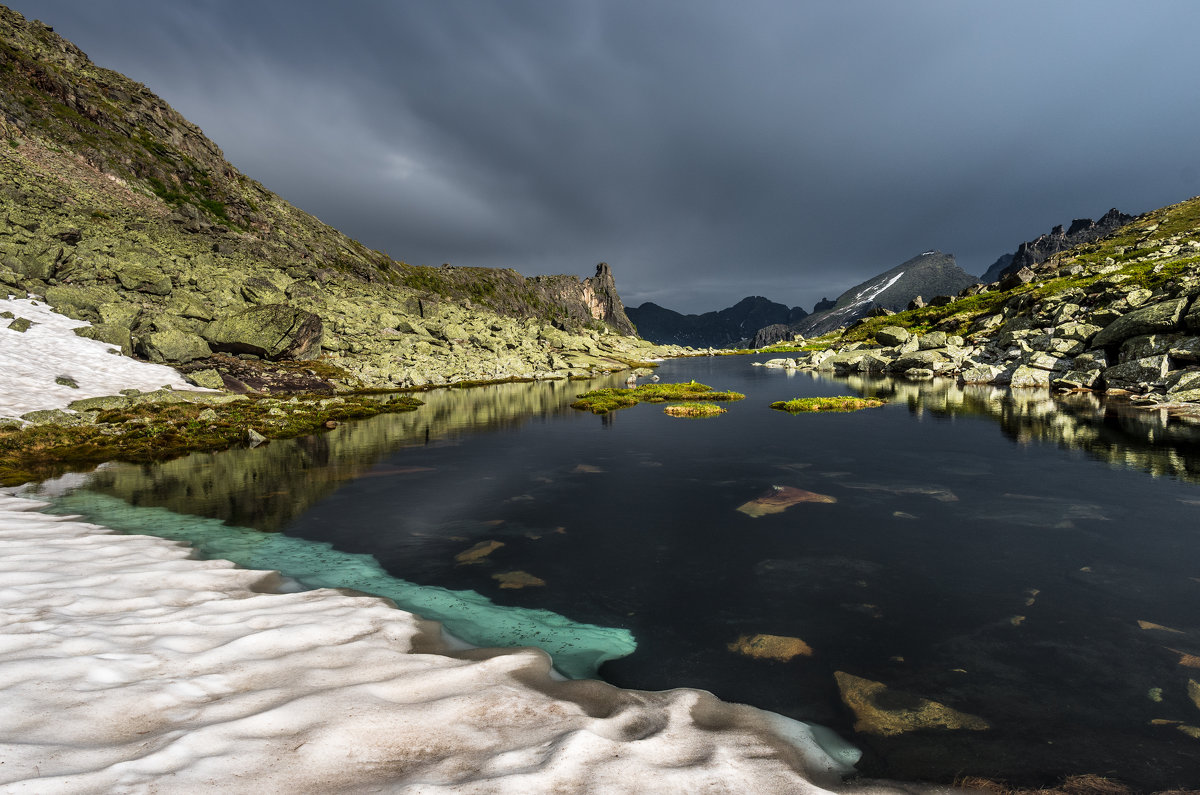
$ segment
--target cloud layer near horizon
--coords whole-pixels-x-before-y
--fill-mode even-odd
[[[1200,194],[1200,104],[1192,76],[1200,72],[1200,49],[1170,39],[1200,23],[1200,6],[1186,0],[1136,7],[1109,2],[971,4],[947,0],[902,3],[874,0],[838,4],[593,1],[476,3],[463,0],[416,0],[402,3],[206,2],[14,0],[16,10],[52,25],[99,63],[143,82],[204,129],[242,171],[355,238],[407,262],[508,267],[530,273],[590,273],[596,261],[609,261],[627,304],[648,300],[686,312],[720,309],[751,293],[806,307],[927,249],[942,249],[975,275],[1022,241],[1078,217],[1097,217],[1113,206],[1134,214]]]

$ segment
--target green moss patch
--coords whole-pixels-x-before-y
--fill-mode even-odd
[[[729,391],[715,391],[709,386],[692,382],[685,383],[665,384],[648,384],[629,389],[610,388],[592,391],[579,395],[577,400],[571,404],[572,408],[590,411],[595,414],[603,414],[617,409],[631,407],[641,402],[660,403],[671,401],[732,401],[744,399],[745,394]]]
[[[344,397],[306,396],[286,400],[258,397],[217,405],[183,403],[149,404],[97,412],[94,423],[75,425],[45,425],[16,429],[0,429],[0,485],[9,486],[58,476],[69,471],[85,471],[105,461],[151,462],[169,460],[192,452],[218,450],[245,444],[250,429],[269,439],[287,438],[324,431],[341,421],[416,409],[423,403],[410,396],[392,395],[386,397],[357,395]]]
[[[886,401],[873,398],[861,398],[846,396],[828,397],[798,398],[786,401],[779,401],[769,404],[771,408],[792,413],[823,412],[850,412],[884,405]]]

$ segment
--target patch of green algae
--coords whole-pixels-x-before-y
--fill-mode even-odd
[[[829,397],[798,398],[786,401],[777,401],[770,404],[771,408],[792,413],[827,412],[850,412],[884,405],[886,401],[881,399],[871,398],[861,398],[846,396]]]
[[[628,389],[612,388],[596,390],[579,395],[577,400],[571,404],[572,408],[589,411],[595,414],[603,414],[617,409],[630,407],[642,402],[657,403],[672,401],[734,401],[744,399],[745,394],[729,391],[714,391],[712,387],[691,381],[687,383],[661,384],[647,384]]]
[[[269,439],[281,439],[320,432],[341,421],[414,410],[423,403],[407,395],[375,396],[351,395],[332,399],[325,396],[298,396],[287,400],[255,396],[216,405],[189,403],[147,404],[109,409],[82,415],[94,423],[71,425],[52,424],[0,429],[0,485],[8,486],[55,477],[70,471],[85,471],[110,460],[143,463],[169,460],[193,452],[225,449],[246,443],[249,428]]]

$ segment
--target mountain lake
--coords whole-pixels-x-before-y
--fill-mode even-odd
[[[668,417],[662,405],[644,404],[599,416],[568,407],[581,391],[624,384],[624,374],[588,381],[513,384],[422,392],[423,408],[344,425],[325,434],[153,465],[116,464],[30,490],[51,499],[56,510],[123,530],[186,540],[204,555],[284,572],[291,587],[344,586],[391,598],[473,645],[540,645],[553,655],[559,671],[637,689],[695,687],[832,729],[862,749],[861,773],[889,779],[950,782],[961,776],[983,776],[1022,786],[1049,785],[1072,773],[1106,775],[1142,791],[1200,785],[1200,426],[1093,397],[886,379],[840,378],[751,366],[761,355],[672,359],[656,369],[663,383],[691,380],[747,395],[720,416],[696,419]],[[768,408],[773,400],[844,394],[884,397],[886,406],[843,414],[789,414]]]

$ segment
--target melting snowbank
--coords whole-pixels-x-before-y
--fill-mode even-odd
[[[12,312],[16,317],[28,319],[32,324],[26,331],[20,332],[8,327],[12,320],[0,319],[0,417],[18,417],[26,412],[56,408],[65,409],[70,402],[83,398],[117,394],[122,389],[132,388],[148,391],[165,387],[195,390],[171,367],[142,362],[120,355],[120,348],[98,341],[75,336],[73,329],[90,324],[52,312],[50,307],[40,301],[0,297],[0,311]],[[56,383],[57,376],[69,376],[78,384],[76,388]]]
[[[427,792],[653,791],[658,792],[817,792],[836,783],[854,754],[846,747],[823,751],[808,726],[690,689],[653,693],[621,690],[597,681],[553,681],[547,655],[534,649],[445,652],[437,628],[380,600],[327,589],[276,594],[277,574],[236,568],[226,561],[195,561],[187,547],[158,538],[114,534],[96,525],[37,512],[43,503],[0,495],[0,760],[0,786],[11,792],[203,791],[308,792],[359,791],[370,788]]]
[[[186,544],[206,558],[224,559],[246,568],[273,568],[307,588],[345,588],[384,597],[425,618],[440,622],[454,635],[478,647],[534,646],[549,653],[556,668],[571,679],[596,678],[601,663],[632,654],[638,645],[629,630],[577,622],[549,610],[497,605],[476,591],[459,591],[413,583],[390,576],[372,555],[342,552],[326,543],[226,524],[220,520],[177,513],[164,508],[130,505],[118,498],[81,489],[71,490],[69,477],[66,489],[52,497],[53,513],[81,514],[89,520],[122,533],[151,535]],[[39,495],[59,490],[45,483],[37,490]]]

